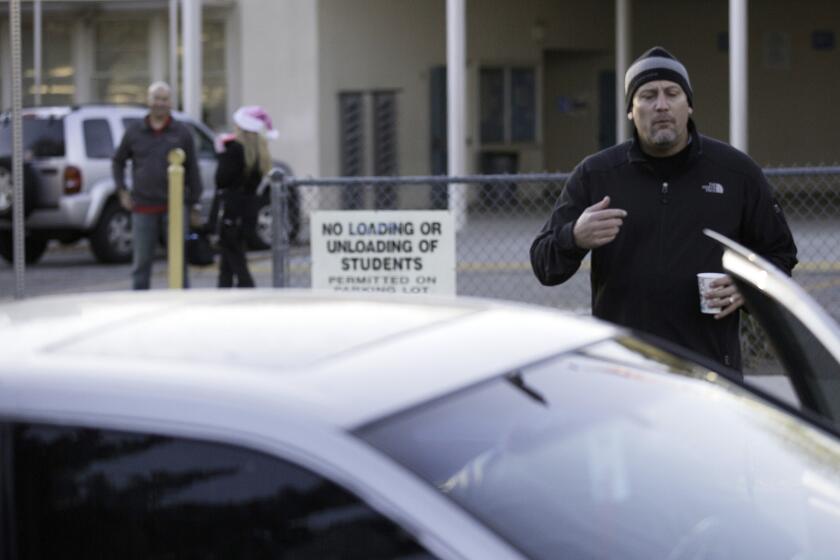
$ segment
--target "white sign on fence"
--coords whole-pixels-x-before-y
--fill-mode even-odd
[[[320,211],[311,213],[312,288],[323,290],[378,293],[454,295],[456,291],[455,268],[455,233],[453,215],[447,211]]]

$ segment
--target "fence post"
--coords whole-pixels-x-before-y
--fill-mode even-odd
[[[9,5],[11,45],[12,95],[12,148],[13,152],[11,160],[13,185],[12,189],[12,246],[13,264],[15,275],[15,299],[21,299],[25,297],[25,236],[24,189],[25,185],[23,175],[23,139],[21,109],[22,105],[22,93],[23,81],[22,76],[21,11],[20,0],[11,0]]]
[[[184,284],[184,248],[185,244],[184,223],[184,171],[185,151],[179,148],[175,148],[169,152],[168,157],[169,164],[168,171],[168,241],[167,245],[168,283],[170,289],[182,289]]]
[[[272,233],[272,271],[273,287],[278,288],[286,287],[288,282],[289,239],[288,232],[288,185],[287,178],[282,169],[274,168],[270,173],[271,191]]]

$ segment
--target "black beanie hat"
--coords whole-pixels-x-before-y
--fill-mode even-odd
[[[678,60],[665,49],[657,46],[650,49],[633,62],[625,74],[625,94],[627,113],[631,111],[633,97],[637,89],[647,82],[659,80],[666,80],[674,82],[681,86],[686,95],[689,106],[693,106],[693,94],[687,70]]]

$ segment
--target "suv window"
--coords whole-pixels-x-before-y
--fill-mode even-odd
[[[215,159],[216,153],[213,139],[208,136],[194,125],[188,122],[180,121],[188,127],[193,137],[194,143],[196,148],[196,152],[199,158],[211,158]],[[142,120],[143,118],[131,117],[122,119],[125,130]]]
[[[127,117],[122,119],[123,126],[126,131],[130,128],[143,120],[141,117]]]
[[[88,158],[110,158],[113,156],[114,148],[113,140],[109,124],[106,119],[88,119],[83,122],[83,132],[85,148]]]
[[[22,119],[23,129],[23,151],[30,153],[32,157],[61,157],[65,155],[64,126],[63,118],[56,117],[40,118],[33,116],[26,116]],[[8,114],[0,122],[0,155],[5,156],[11,155],[13,149],[12,138],[12,122]]]
[[[191,123],[185,123],[189,128],[193,136],[199,158],[215,158],[216,154],[213,140]]]
[[[0,511],[15,512],[11,523],[0,525],[0,542],[13,543],[10,558],[313,558],[430,558],[412,537],[349,492],[307,470],[265,454],[228,445],[168,437],[72,427],[31,424],[0,424],[0,470],[11,493],[0,492]],[[2,534],[3,527],[14,532],[13,538]]]

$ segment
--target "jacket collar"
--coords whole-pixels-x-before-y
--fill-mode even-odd
[[[690,140],[690,153],[688,161],[692,161],[702,154],[702,138],[697,129],[695,124],[690,117],[687,124]],[[628,148],[628,161],[632,163],[645,163],[647,160],[647,156],[642,150],[635,126],[633,130],[633,135]]]
[[[164,122],[162,127],[158,129],[154,128],[151,123],[151,119],[148,113],[144,118],[144,122],[147,129],[157,133],[161,132],[169,128],[173,121],[173,118],[171,114],[167,116],[167,118]]]

